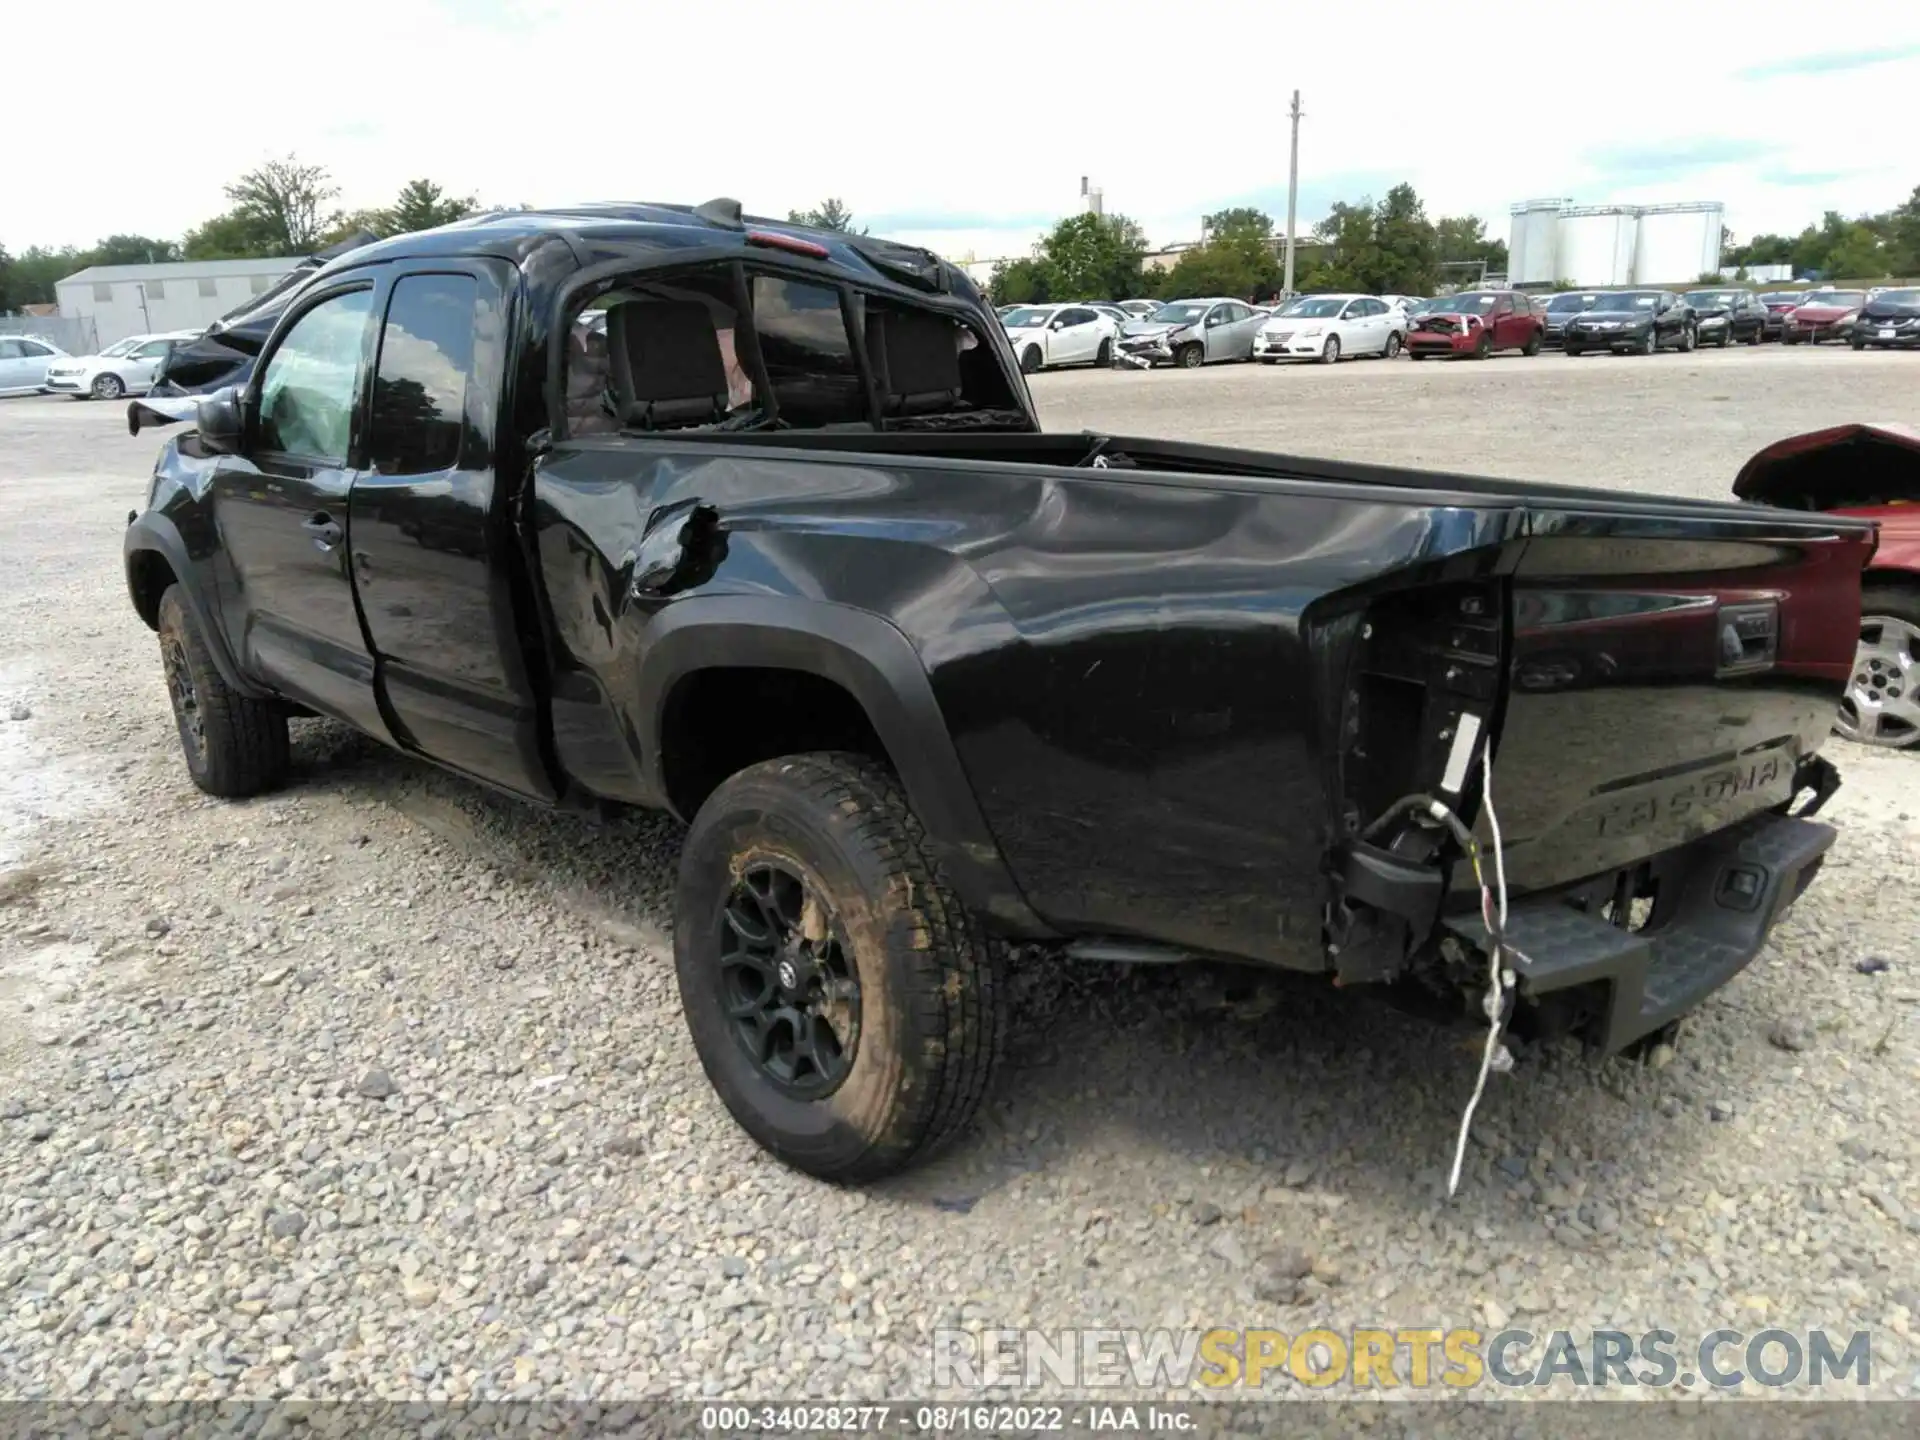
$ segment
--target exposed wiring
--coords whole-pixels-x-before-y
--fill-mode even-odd
[[[1489,894],[1475,848],[1469,849],[1475,875],[1481,886],[1483,922],[1489,933],[1489,974],[1484,1006],[1489,1025],[1476,1082],[1462,1115],[1448,1185],[1450,1199],[1456,1192],[1472,1121],[1489,1075],[1496,1068],[1506,1069],[1512,1063],[1500,1041],[1508,976],[1503,966],[1504,934],[1508,912],[1503,847],[1491,791],[1491,755],[1482,755],[1482,803],[1487,815],[1492,839],[1497,898]],[[1506,1061],[1497,1067],[1497,1057]]]

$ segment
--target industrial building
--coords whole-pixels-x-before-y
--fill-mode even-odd
[[[60,316],[93,321],[96,345],[102,348],[130,335],[201,329],[270,288],[302,262],[299,257],[98,266],[88,267],[57,282],[55,288]]]
[[[1509,247],[1509,279],[1517,285],[1547,287],[1564,281],[1576,286],[1600,288],[1629,285],[1680,286],[1693,284],[1701,275],[1719,272],[1725,208],[1721,202],[1690,202],[1643,206],[1623,205],[1577,206],[1567,199],[1535,199],[1513,205]]]

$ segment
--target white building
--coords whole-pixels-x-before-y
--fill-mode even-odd
[[[89,267],[56,283],[56,297],[60,316],[93,319],[100,348],[130,335],[200,329],[266,291],[302,261],[296,257],[99,266]]]

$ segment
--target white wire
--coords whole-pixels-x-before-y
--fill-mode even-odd
[[[1507,916],[1507,898],[1501,837],[1491,794],[1491,750],[1483,754],[1481,770],[1483,801],[1492,834],[1497,892],[1498,926],[1493,925],[1487,890],[1482,886],[1482,912],[1489,929],[1489,987],[1486,1003],[1489,1026],[1475,1087],[1462,1114],[1448,1186],[1449,1198],[1456,1193],[1472,1120],[1482,1095],[1500,1043],[1501,1018],[1504,1008],[1504,993],[1501,937],[1504,933]]]

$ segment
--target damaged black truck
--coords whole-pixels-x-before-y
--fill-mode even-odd
[[[1114,961],[1221,958],[1419,997],[1479,1023],[1576,1032],[1613,1051],[1658,1032],[1745,966],[1820,865],[1834,832],[1809,818],[1838,782],[1819,753],[1848,680],[1873,525],[1842,517],[1397,470],[1120,436],[1044,433],[1002,330],[966,276],[919,249],[744,217],[732,202],[505,213],[357,248],[320,267],[291,294],[235,389],[134,405],[135,419],[194,418],[164,449],[124,544],[132,604],[155,631],[192,779],[213,795],[248,796],[289,775],[289,716],[325,716],[529,802],[593,811],[662,806],[688,823],[673,917],[681,1000],[702,1065],[750,1135],[795,1167],[849,1182],[897,1171],[963,1129],[988,1087],[1005,1025],[1004,970],[1031,940]]]

